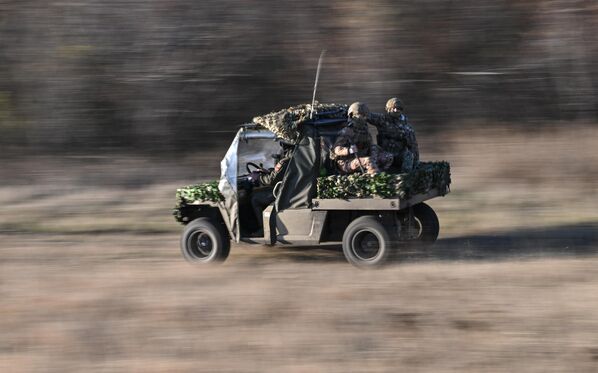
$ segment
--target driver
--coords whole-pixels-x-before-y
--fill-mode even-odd
[[[279,159],[274,168],[274,169],[268,172],[260,171],[254,171],[250,174],[248,179],[256,186],[265,187],[253,192],[251,198],[251,205],[258,223],[257,235],[263,235],[263,223],[262,212],[266,207],[275,201],[275,198],[273,194],[273,188],[280,180],[281,182],[283,178],[291,157],[293,145],[281,142],[282,150],[279,156]]]

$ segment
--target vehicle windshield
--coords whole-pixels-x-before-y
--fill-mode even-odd
[[[231,230],[235,235],[234,239],[238,242],[240,233],[239,226],[239,199],[240,195],[239,186],[239,177],[248,174],[247,165],[250,161],[265,168],[273,168],[276,160],[271,156],[280,152],[281,147],[274,134],[267,130],[241,128],[238,132],[230,146],[225,156],[221,162],[221,176],[219,184],[219,189],[225,198],[225,205],[228,216],[228,224]]]

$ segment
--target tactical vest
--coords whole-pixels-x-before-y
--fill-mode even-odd
[[[384,150],[389,152],[393,154],[393,155],[397,155],[403,151],[405,147],[405,135],[403,126],[401,124],[400,120],[391,117],[387,117],[383,125],[379,127],[378,134],[378,143]]]
[[[372,145],[371,137],[368,130],[367,124],[359,124],[354,122],[351,127],[353,134],[353,139],[352,143],[357,146],[358,150],[358,156],[365,156],[369,155],[371,145]]]

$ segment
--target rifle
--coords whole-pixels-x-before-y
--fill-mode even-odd
[[[365,174],[366,173],[364,168],[359,157],[358,156],[356,151],[354,154],[355,155],[355,159],[357,159],[361,172]]]
[[[354,155],[358,162],[360,169],[362,173],[365,173],[365,170],[357,154],[357,152],[355,152]],[[349,120],[348,127],[351,127],[353,124],[353,122]],[[357,145],[352,143],[350,143],[350,147],[356,146],[354,147],[357,148]]]

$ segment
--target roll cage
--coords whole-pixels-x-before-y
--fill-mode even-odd
[[[248,207],[248,196],[251,192],[251,188],[247,186],[245,179],[246,174],[245,165],[249,162],[260,164],[265,168],[272,168],[275,164],[274,154],[278,154],[281,149],[279,140],[274,133],[255,124],[243,124],[238,131],[225,156],[221,162],[221,175],[218,188],[225,198],[223,213],[226,225],[232,238],[238,243],[246,231],[243,225],[251,225],[251,216]],[[277,195],[274,205],[275,212],[290,209],[306,209],[312,207],[312,201],[316,196],[316,182],[322,168],[330,172],[334,171],[327,161],[331,143],[333,144],[339,131],[347,123],[346,119],[318,119],[319,116],[329,115],[331,113],[318,113],[314,119],[302,123],[297,128],[298,136],[291,154],[291,158],[287,167],[280,186],[276,188]]]

